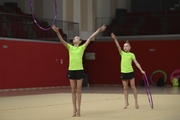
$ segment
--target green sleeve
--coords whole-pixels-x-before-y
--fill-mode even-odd
[[[121,49],[120,55],[123,55],[124,51],[122,50]]]
[[[134,53],[133,55],[132,53],[132,59],[135,59],[136,58]]]
[[[67,46],[68,51],[72,45],[68,43]]]

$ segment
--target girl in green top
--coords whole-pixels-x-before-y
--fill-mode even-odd
[[[54,24],[52,27],[52,28],[57,34],[58,37],[61,43],[68,49],[69,55],[69,63],[68,74],[67,76],[70,80],[70,84],[72,93],[73,111],[73,117],[76,116],[80,116],[80,110],[81,100],[81,96],[82,92],[81,91],[82,87],[82,83],[84,75],[82,60],[82,59],[84,52],[84,51],[92,39],[100,32],[105,30],[106,26],[104,25],[95,31],[87,40],[84,44],[80,46],[80,44],[82,41],[79,36],[75,36],[73,40],[73,45],[69,44],[64,40],[63,39],[59,31],[59,27],[58,29]],[[78,103],[76,107],[76,99]]]
[[[135,108],[138,109],[139,107],[137,99],[137,92],[135,84],[135,78],[134,71],[132,65],[132,61],[134,62],[137,67],[138,67],[142,74],[146,74],[145,73],[142,69],[139,63],[138,63],[134,54],[130,52],[131,47],[129,42],[127,40],[126,43],[124,45],[124,52],[121,48],[117,40],[116,36],[112,33],[111,32],[111,37],[113,38],[118,49],[119,53],[121,56],[121,76],[122,82],[124,89],[125,105],[124,109],[127,109],[128,104],[129,106],[128,97],[128,83],[130,80],[130,84],[133,91],[135,102]]]

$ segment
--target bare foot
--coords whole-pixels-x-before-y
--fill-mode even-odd
[[[139,109],[139,107],[138,103],[135,103],[135,108],[138,109]]]
[[[75,109],[73,113],[72,117],[75,117],[77,112],[77,109]]]
[[[80,114],[80,110],[78,110],[76,114],[77,118],[78,117],[82,116]]]
[[[127,107],[129,104],[130,103],[126,104],[124,108],[122,109],[127,109]]]

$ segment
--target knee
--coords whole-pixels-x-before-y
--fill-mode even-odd
[[[77,91],[77,93],[81,93],[82,89],[81,91],[81,88],[78,88]]]
[[[72,93],[76,93],[77,91],[77,89],[75,88],[73,88],[71,89]]]
[[[124,88],[123,86],[124,90],[128,90],[128,86],[124,86]]]
[[[136,90],[136,87],[135,86],[131,86],[132,91],[133,90]]]

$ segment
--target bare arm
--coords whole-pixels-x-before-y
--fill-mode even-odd
[[[140,65],[137,61],[138,60],[134,59],[133,60],[135,64],[141,72],[143,74],[145,74],[145,71],[143,71]]]
[[[119,52],[120,53],[122,49],[121,48],[117,40],[116,36],[112,33],[111,32],[111,36],[114,40]]]
[[[62,37],[59,31],[59,28],[54,25],[53,24],[52,28],[56,33],[61,43],[66,47],[67,47],[67,43]]]
[[[89,37],[85,43],[86,48],[87,47],[91,40],[100,32],[105,30],[106,28],[106,26],[104,25],[98,29]]]

